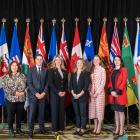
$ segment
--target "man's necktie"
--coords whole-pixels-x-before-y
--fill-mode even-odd
[[[41,68],[39,66],[38,71],[38,77],[40,90],[41,90]]]

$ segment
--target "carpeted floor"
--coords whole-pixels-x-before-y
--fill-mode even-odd
[[[33,139],[38,140],[42,139],[55,140],[55,139],[60,140],[140,140],[140,129],[138,129],[138,127],[134,125],[132,125],[127,128],[125,128],[126,133],[125,134],[123,137],[114,137],[112,134],[114,127],[111,125],[104,125],[104,127],[101,134],[97,136],[92,134],[91,133],[91,128],[93,127],[92,125],[90,129],[88,126],[87,129],[86,134],[82,136],[76,136],[72,135],[72,134],[74,130],[74,126],[67,126],[64,132],[64,135],[60,135],[56,137],[51,133],[51,129],[50,125],[47,124],[46,127],[47,133],[45,135],[41,134],[38,133],[38,127],[36,124],[35,128],[34,135]],[[12,138],[8,138],[8,134],[7,125],[1,125],[0,132],[0,140],[5,140],[3,139],[9,140],[7,139],[12,140],[10,139]],[[28,140],[28,131],[27,126],[23,125],[22,128],[25,133],[23,136],[18,135],[14,138],[11,139],[22,140]]]

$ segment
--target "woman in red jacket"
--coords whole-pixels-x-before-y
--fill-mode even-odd
[[[111,105],[111,109],[114,110],[115,114],[115,117],[116,129],[114,133],[114,135],[117,135],[122,136],[124,133],[124,128],[125,116],[124,112],[125,106],[127,103],[127,98],[126,87],[128,75],[127,69],[123,66],[122,58],[120,56],[116,56],[114,59],[114,69],[112,73],[111,72],[110,81],[108,86],[109,92],[109,101]]]

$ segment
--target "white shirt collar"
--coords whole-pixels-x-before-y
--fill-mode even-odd
[[[42,66],[40,66],[36,65],[37,70],[39,70],[40,67],[42,70]]]

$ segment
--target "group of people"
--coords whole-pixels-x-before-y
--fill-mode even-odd
[[[62,57],[58,55],[54,58],[51,69],[46,69],[43,65],[43,59],[42,55],[38,54],[35,59],[36,65],[32,68],[30,68],[27,77],[21,73],[20,69],[20,65],[15,61],[11,62],[9,66],[9,71],[7,75],[3,77],[3,81],[2,84],[5,92],[5,96],[7,108],[7,118],[9,130],[9,136],[14,137],[15,135],[13,127],[15,113],[16,115],[16,132],[21,135],[23,132],[21,129],[21,120],[23,112],[24,104],[26,96],[30,97],[29,98],[29,137],[33,137],[34,126],[37,107],[38,109],[38,117],[39,127],[40,133],[45,134],[46,132],[44,124],[45,98],[48,93],[50,96],[51,114],[52,128],[52,132],[56,135],[57,133],[62,134],[65,128],[65,103],[67,91],[71,92],[71,98],[75,114],[76,122],[76,129],[73,134],[82,136],[85,133],[87,120],[90,119],[94,119],[94,128],[91,133],[98,135],[101,133],[102,125],[104,119],[105,101],[105,93],[109,95],[109,101],[111,105],[111,109],[114,110],[115,114],[116,129],[114,135],[122,136],[124,133],[124,123],[125,119],[124,110],[127,103],[126,85],[128,76],[127,71],[123,64],[122,60],[120,56],[116,56],[114,59],[114,68],[110,74],[109,83],[107,86],[107,92],[105,92],[106,79],[106,69],[103,63],[101,58],[97,55],[95,55],[90,72],[87,73],[84,60],[80,58],[76,62],[74,71],[70,75],[70,80],[68,77],[68,72],[66,71]]]

